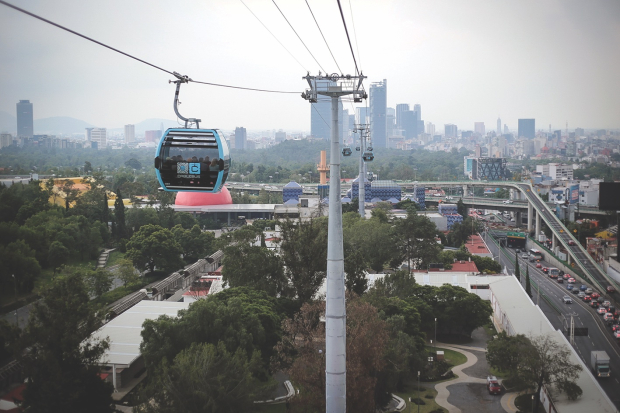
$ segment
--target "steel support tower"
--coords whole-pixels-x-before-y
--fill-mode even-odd
[[[352,95],[354,101],[359,102],[367,97],[366,93],[361,87],[363,81],[366,77],[362,75],[357,76],[333,74],[329,75],[322,75],[319,71],[319,76],[304,76],[311,88],[302,93],[302,98],[316,104],[319,95],[330,97],[332,106],[329,201],[328,236],[326,310],[325,316],[326,344],[325,352],[326,356],[326,413],[346,413],[346,319],[343,240],[341,197],[340,160],[341,155],[338,122],[338,104],[341,96]]]

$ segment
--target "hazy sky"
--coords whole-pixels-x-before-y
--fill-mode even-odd
[[[495,128],[497,117],[514,129],[518,118],[535,118],[537,129],[576,127],[620,128],[620,2],[616,0],[423,0],[341,0],[358,63],[370,82],[388,80],[388,106],[395,107],[396,103],[422,104],[422,118],[442,132],[444,123],[456,123],[460,129],[472,129],[475,121],[484,121],[488,131]],[[243,0],[296,58],[292,58],[239,0],[105,0],[10,0],[16,5],[166,69],[188,75],[195,80],[259,88],[303,92],[307,70],[316,75],[320,68],[277,10],[272,0]],[[115,128],[149,118],[175,119],[172,107],[174,85],[167,84],[171,76],[11,9],[0,4],[0,110],[15,114],[15,103],[22,98],[33,102],[35,119],[56,116],[71,116],[101,127]],[[181,115],[201,118],[203,127],[304,130],[310,129],[310,104],[297,94],[267,94],[192,84],[181,88]],[[275,0],[323,68],[329,72],[339,72],[324,43],[304,0]],[[308,0],[340,67],[346,74],[355,72],[336,0]]]

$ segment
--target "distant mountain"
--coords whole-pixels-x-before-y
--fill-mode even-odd
[[[51,118],[35,119],[34,122],[34,134],[68,134],[79,133],[84,134],[87,127],[94,127],[90,124],[81,120],[69,117],[49,117]]]
[[[6,132],[10,133],[15,134],[17,129],[16,121],[16,117],[6,112],[0,111],[0,133]]]
[[[177,121],[164,119],[147,119],[135,125],[135,135],[143,135],[146,130],[160,130],[162,123],[164,131],[168,128],[178,127],[182,127]]]

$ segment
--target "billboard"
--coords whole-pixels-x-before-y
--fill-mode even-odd
[[[599,185],[599,209],[602,210],[616,211],[620,210],[620,196],[617,194],[620,194],[620,182],[601,182]],[[620,249],[620,243],[619,246]]]
[[[577,204],[579,201],[579,186],[577,183],[576,185],[572,185],[570,188],[570,194],[569,203],[572,204]]]

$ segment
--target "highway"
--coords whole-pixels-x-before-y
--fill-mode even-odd
[[[611,361],[612,378],[608,379],[600,379],[598,382],[616,406],[620,409],[620,346],[615,342],[610,329],[602,322],[602,316],[598,314],[589,305],[566,289],[567,282],[560,283],[549,277],[527,260],[519,259],[520,268],[523,274],[520,279],[525,287],[525,269],[528,265],[532,284],[533,301],[538,304],[555,329],[563,331],[565,326],[570,325],[570,319],[572,314],[575,327],[588,327],[588,336],[578,336],[574,338],[576,351],[588,368],[590,361],[590,352],[594,350],[604,350],[609,354]],[[514,274],[514,266],[515,250],[502,247],[501,266],[507,268],[509,274]],[[489,232],[482,235],[493,255],[498,255],[499,249],[498,245]],[[563,299],[567,295],[573,299],[573,304],[564,304]],[[541,261],[542,265],[547,267],[552,266],[544,261]],[[540,285],[540,293],[536,290]],[[574,285],[579,289],[579,283]],[[600,293],[603,292],[591,286]]]

